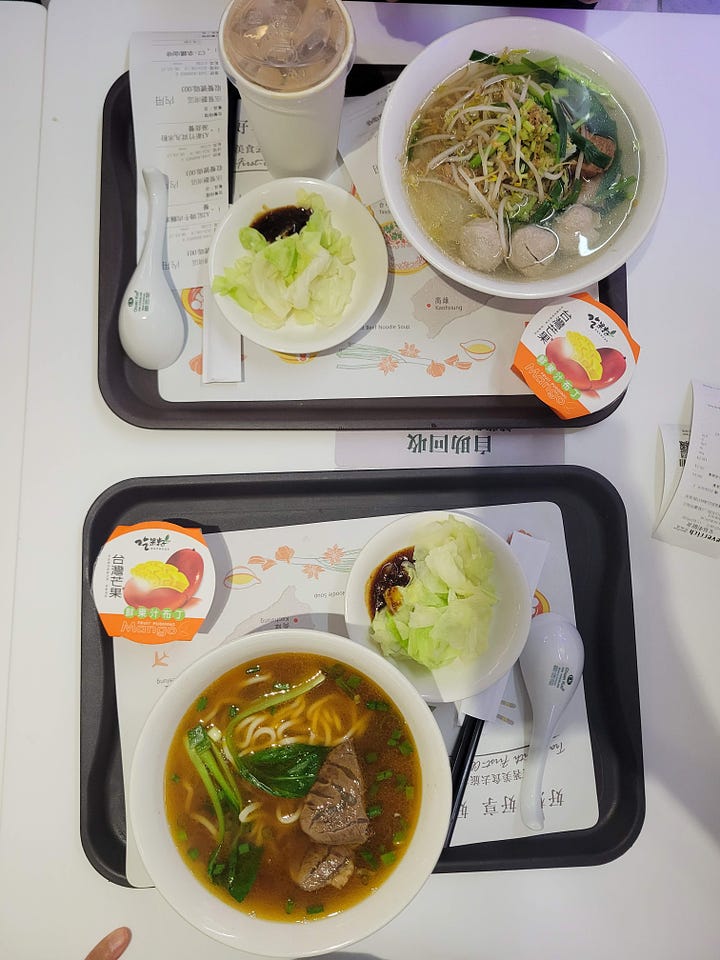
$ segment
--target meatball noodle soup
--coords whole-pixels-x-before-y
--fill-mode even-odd
[[[638,184],[639,158],[635,134],[625,112],[609,90],[579,68],[540,51],[505,51],[497,55],[473,51],[467,64],[452,74],[432,92],[415,116],[408,130],[403,178],[413,212],[426,233],[448,256],[472,269],[517,280],[559,276],[600,251],[621,228],[631,210]]]
[[[317,655],[299,653],[268,656],[233,669],[209,686],[188,708],[172,740],[165,769],[165,802],[168,824],[181,859],[200,882],[228,904],[263,919],[292,922],[317,920],[345,910],[378,888],[400,860],[414,830],[420,804],[421,776],[412,735],[395,705],[379,687],[354,668]]]

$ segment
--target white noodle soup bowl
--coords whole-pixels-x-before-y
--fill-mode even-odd
[[[317,955],[340,949],[365,938],[392,920],[418,893],[433,870],[442,851],[449,824],[451,805],[451,777],[447,749],[433,714],[411,683],[388,660],[349,639],[318,631],[290,628],[257,632],[221,646],[197,660],[174,680],[157,701],[141,732],[133,758],[129,794],[130,821],[142,860],[157,890],[185,920],[215,940],[242,951],[267,957],[292,958]],[[311,921],[282,922],[259,919],[217,898],[188,869],[175,845],[165,813],[164,788],[166,759],[173,736],[186,710],[212,682],[230,670],[255,659],[282,653],[308,653],[330,658],[364,674],[386,693],[404,717],[415,743],[421,773],[420,806],[416,827],[401,859],[375,892],[339,913]]]
[[[430,44],[405,68],[394,85],[385,104],[379,130],[378,159],[383,192],[395,221],[411,245],[438,271],[465,286],[492,295],[512,299],[545,299],[582,291],[622,266],[646,239],[662,206],[667,176],[667,151],[661,123],[649,96],[635,75],[616,55],[585,34],[563,24],[532,17],[503,17],[471,23],[447,34]],[[598,252],[559,275],[514,280],[509,277],[470,268],[443,251],[418,222],[411,206],[403,180],[408,132],[415,115],[434,89],[468,61],[473,49],[496,55],[506,48],[538,51],[555,56],[607,87],[627,115],[636,136],[636,144],[620,144],[627,149],[637,149],[639,164],[638,191],[624,223]]]

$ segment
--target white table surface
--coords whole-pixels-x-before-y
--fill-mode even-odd
[[[27,374],[31,304],[33,252],[40,136],[46,12],[42,5],[13,1],[0,3],[0,34],[3,38],[3,54],[0,58],[0,102],[2,106],[2,134],[0,156],[0,284],[2,291],[2,317],[0,321],[0,354],[5,360],[3,374],[0,380],[0,408],[2,412],[1,444],[3,464],[0,474],[0,498],[5,507],[4,531],[0,541],[0,609],[5,612],[6,627],[0,633],[0,718],[4,718],[9,667],[12,609],[14,592]],[[0,777],[3,769],[4,738],[0,738]]]
[[[720,568],[716,562],[650,539],[658,501],[656,470],[659,423],[688,420],[690,378],[719,381],[720,329],[717,319],[716,193],[709,188],[719,151],[715,70],[720,42],[720,17],[592,11],[539,14],[579,26],[621,56],[647,86],[665,125],[671,155],[667,199],[653,235],[629,264],[629,311],[633,334],[642,347],[641,362],[628,394],[613,416],[592,428],[567,430],[566,461],[599,470],[619,489],[628,510],[646,766],[647,813],[639,839],[621,858],[600,867],[433,876],[409,908],[389,926],[343,955],[370,960],[498,958],[684,958],[716,960],[720,945],[720,804],[720,707],[715,693],[720,666],[717,602]],[[49,6],[22,485],[0,832],[0,956],[9,960],[81,959],[93,943],[114,926],[128,924],[135,935],[126,957],[195,960],[236,956],[184,923],[154,890],[128,890],[101,879],[84,856],[79,837],[79,691],[81,527],[88,507],[107,486],[131,476],[334,469],[332,433],[159,432],[128,427],[104,405],[96,380],[97,254],[101,112],[106,91],[126,66],[131,31],[213,28],[224,0],[53,0]],[[432,38],[463,22],[498,14],[498,9],[349,3],[359,34],[359,58],[387,63],[410,57]],[[673,69],[679,50],[683,52],[683,71]]]

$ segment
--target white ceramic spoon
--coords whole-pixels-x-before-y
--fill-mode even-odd
[[[148,196],[149,208],[146,238],[141,257],[128,285],[119,313],[119,333],[122,346],[127,355],[138,365],[146,369],[159,370],[169,366],[178,358],[184,346],[186,333],[184,316],[168,284],[163,267],[163,251],[167,219],[168,191],[167,177],[154,167],[142,170]]]
[[[577,689],[584,665],[584,649],[581,637],[574,625],[564,618],[554,613],[547,613],[533,617],[527,642],[519,659],[520,668],[531,702],[533,718],[532,733],[520,791],[519,807],[522,820],[529,829],[541,830],[545,824],[541,801],[543,776],[550,742],[560,718]]]

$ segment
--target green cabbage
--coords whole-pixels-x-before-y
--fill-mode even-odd
[[[490,623],[497,598],[493,582],[494,555],[477,529],[452,517],[434,522],[423,529],[414,546],[413,563],[407,567],[412,577],[407,585],[399,588],[402,602],[394,614],[385,606],[373,618],[370,633],[386,656],[410,658],[433,670],[459,659],[470,660],[480,655],[487,649]]]
[[[355,260],[350,237],[343,235],[332,225],[330,213],[320,195],[299,191],[297,205],[313,210],[309,220],[299,233],[269,243],[258,231],[248,226],[239,231],[240,243],[248,253],[213,278],[212,289],[214,293],[231,297],[262,326],[278,329],[290,319],[302,324],[318,322],[329,327],[338,322],[350,299],[355,273],[349,265]]]

